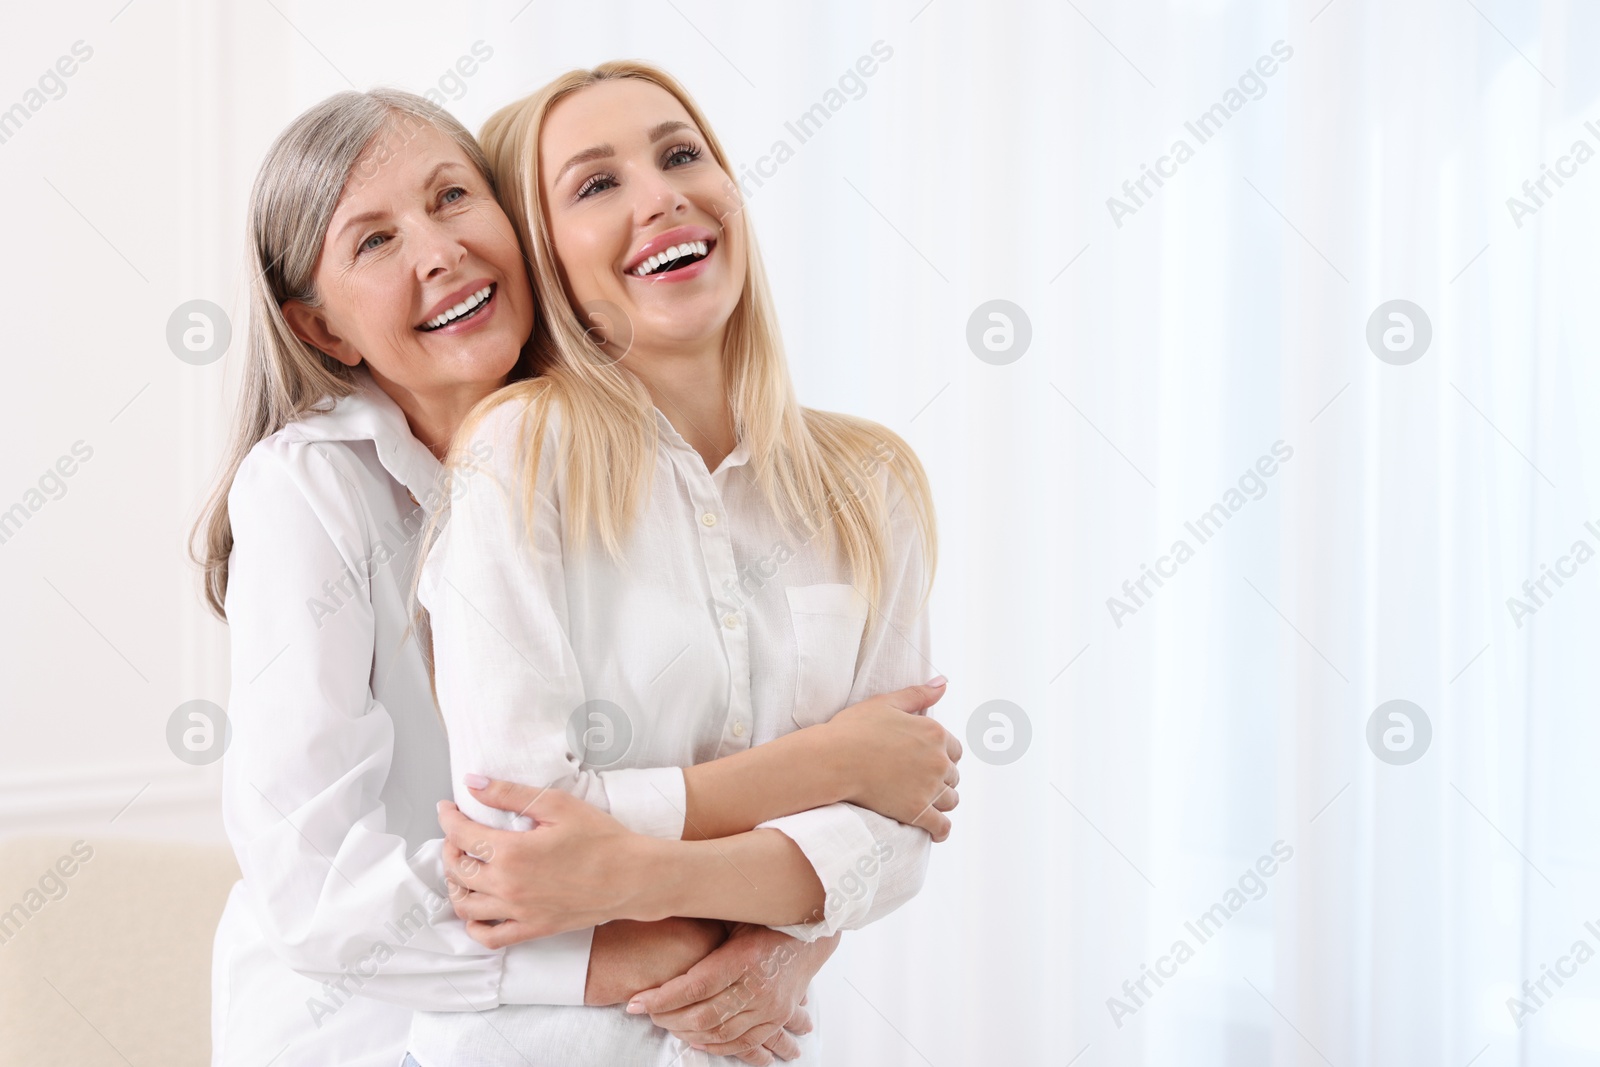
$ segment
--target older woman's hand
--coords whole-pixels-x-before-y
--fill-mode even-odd
[[[529,831],[497,830],[473,821],[448,800],[439,803],[439,822],[445,833],[443,859],[456,914],[467,922],[468,933],[490,949],[624,918],[647,920],[662,918],[649,896],[652,880],[648,875],[647,840],[599,809],[560,790],[493,782],[473,794],[488,805],[533,817],[535,825]]]
[[[797,1058],[801,1050],[793,1035],[809,1033],[813,1026],[802,1006],[809,983],[837,947],[840,934],[807,943],[763,926],[737,924],[726,941],[681,976],[631,998],[627,1010],[632,1013],[649,1012],[653,1021],[685,1042],[719,1056],[735,1056],[750,1064],[770,1064],[775,1057],[786,1060]]]

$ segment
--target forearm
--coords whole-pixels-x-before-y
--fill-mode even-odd
[[[649,919],[680,915],[773,926],[797,924],[814,920],[824,912],[824,886],[800,847],[784,834],[774,830],[756,830],[714,840],[678,842],[640,839],[646,851],[644,873],[650,887],[640,899],[638,918]]]
[[[720,921],[674,917],[652,922],[620,920],[597,926],[589,958],[584,1005],[599,1006],[621,1004],[643,990],[654,988],[686,972],[726,940],[729,927]]]
[[[733,755],[683,769],[687,804],[682,839],[690,841],[725,838],[750,831],[764,821],[849,799],[849,757],[832,740],[832,732],[824,725],[802,729]]]

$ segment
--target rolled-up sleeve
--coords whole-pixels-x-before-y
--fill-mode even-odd
[[[811,864],[824,890],[824,912],[814,922],[773,928],[808,942],[843,930],[860,928],[885,916],[917,894],[925,880],[932,841],[928,833],[853,804],[839,803],[769,820],[756,828],[778,829],[796,843]],[[872,627],[867,634],[846,707],[874,695],[925,682],[938,673],[932,665],[928,617],[923,594],[927,577],[925,556],[911,504],[891,478],[891,547],[885,569],[885,580]]]
[[[371,688],[375,651],[375,622],[370,595],[352,595],[333,612],[315,610],[327,584],[349,575],[364,583],[370,530],[338,447],[270,438],[255,447],[238,470],[227,501],[234,535],[226,603],[232,645],[231,742],[223,762],[223,814],[257,920],[276,955],[295,971],[339,989],[421,1010],[464,1011],[511,1003],[582,1004],[592,930],[491,951],[470,938],[448,902],[438,838],[412,850],[404,836],[392,832],[382,795],[391,770],[396,723]]]
[[[562,549],[564,530],[554,490],[558,452],[556,420],[547,424],[537,488],[522,485],[526,403],[512,400],[492,410],[474,430],[471,446],[489,459],[452,484],[450,517],[424,568],[418,594],[430,614],[438,702],[449,734],[453,782],[458,805],[472,819],[499,828],[524,829],[527,818],[484,806],[465,789],[463,775],[472,773],[533,786],[560,788],[604,810],[635,832],[668,839],[682,838],[686,796],[681,767],[598,769],[586,767],[575,740],[591,752],[616,742],[627,724],[611,721],[612,706],[602,701],[589,702],[570,637]],[[533,495],[531,529],[524,517],[529,493]]]

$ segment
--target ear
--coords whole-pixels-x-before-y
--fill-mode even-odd
[[[361,364],[362,356],[347,342],[332,332],[320,310],[296,300],[290,300],[282,304],[280,310],[293,333],[303,342],[348,366],[354,367]]]

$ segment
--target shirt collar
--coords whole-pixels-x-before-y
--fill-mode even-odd
[[[659,437],[671,447],[694,454],[697,458],[701,458],[698,453],[680,434],[660,409],[657,406],[654,410]],[[722,461],[713,475],[734,467],[745,465],[750,459],[749,448],[742,437],[733,450]]]
[[[403,412],[395,401],[376,384],[364,366],[356,368],[353,376],[354,392],[335,401],[331,409],[306,415],[284,429],[304,441],[373,441],[379,461],[394,479],[404,485],[416,500],[424,500],[435,490],[443,469],[442,464],[412,433]]]

